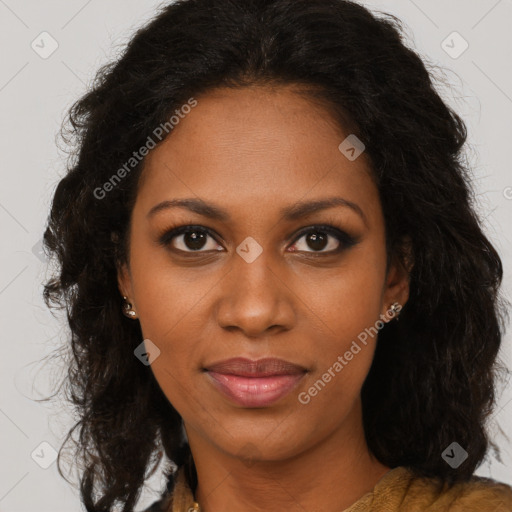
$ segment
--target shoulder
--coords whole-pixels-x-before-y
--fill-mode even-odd
[[[405,511],[408,505],[421,504],[426,511],[440,512],[512,512],[512,487],[489,478],[474,476],[466,482],[459,482],[451,486],[441,483],[440,479],[430,478],[424,478],[411,476],[403,501]]]
[[[474,476],[470,481],[456,484],[445,493],[447,504],[450,503],[449,512],[512,512],[512,488],[504,483],[498,482],[492,479]],[[439,498],[442,500],[443,496]]]
[[[512,512],[512,487],[488,478],[473,476],[469,481],[457,483],[451,486],[436,478],[428,478],[415,475],[412,471],[404,467],[398,467],[388,472],[378,483],[373,490],[343,512],[371,512],[375,511],[400,512],[422,511],[427,512]]]

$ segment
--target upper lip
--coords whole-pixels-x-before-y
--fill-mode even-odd
[[[220,361],[209,365],[204,369],[218,373],[235,375],[249,377],[261,377],[298,374],[306,372],[306,368],[282,359],[274,358],[265,358],[257,360],[253,360],[241,357],[238,357]]]

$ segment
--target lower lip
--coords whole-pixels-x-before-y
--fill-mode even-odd
[[[239,405],[246,407],[264,407],[272,404],[288,394],[294,389],[305,374],[282,375],[257,378],[223,374],[211,371],[206,371],[215,387],[219,390],[231,400]]]

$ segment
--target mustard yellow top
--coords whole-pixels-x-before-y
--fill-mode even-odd
[[[456,484],[449,489],[439,481],[435,479],[415,477],[411,471],[404,467],[398,467],[389,471],[379,480],[372,491],[364,495],[343,512],[512,512],[512,487],[486,478],[474,476],[470,481]],[[182,467],[178,471],[176,484],[173,493],[163,500],[161,511],[166,512],[190,512],[199,508],[194,506],[194,497],[189,487]]]

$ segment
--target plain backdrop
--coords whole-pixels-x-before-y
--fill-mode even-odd
[[[0,0],[0,30],[1,64],[0,70],[1,154],[0,220],[1,238],[0,263],[0,312],[3,354],[0,372],[0,512],[76,512],[83,510],[76,489],[66,483],[57,472],[54,456],[73,420],[66,404],[36,402],[52,393],[64,370],[51,362],[44,364],[40,360],[66,340],[67,330],[63,320],[52,316],[41,299],[42,283],[47,275],[45,261],[39,250],[52,193],[65,168],[65,154],[56,146],[56,136],[66,111],[86,90],[99,66],[116,57],[137,28],[151,18],[160,2],[152,0]],[[505,272],[503,293],[510,298],[512,258],[512,179],[510,157],[512,126],[512,37],[510,27],[512,19],[512,0],[384,0],[364,2],[370,8],[395,14],[406,23],[408,44],[416,49],[429,65],[442,67],[450,87],[438,86],[445,100],[466,120],[469,132],[468,156],[472,165],[479,212],[484,220],[486,231],[502,256]],[[512,434],[512,385],[500,389],[499,404],[490,422],[494,438],[502,450],[502,463],[490,455],[476,473],[512,484],[512,444],[499,430]],[[158,471],[147,484],[137,510],[141,510],[155,499],[164,482]],[[512,337],[507,333],[501,357],[508,367],[512,366]],[[41,53],[52,50],[52,44],[59,47],[46,59]]]

